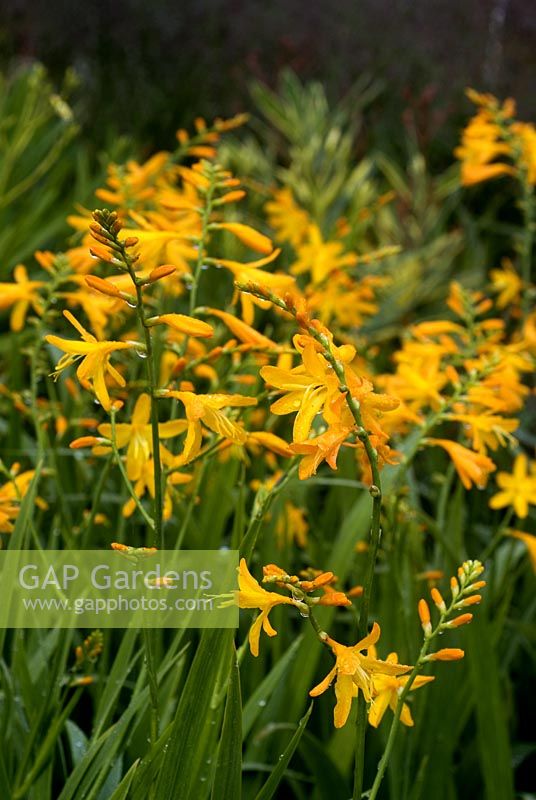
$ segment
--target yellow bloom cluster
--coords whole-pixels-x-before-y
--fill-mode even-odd
[[[493,95],[477,93],[473,90],[467,90],[468,97],[478,108],[477,114],[473,117],[463,131],[461,144],[455,151],[455,155],[461,162],[462,184],[469,185],[479,183],[496,177],[523,173],[530,185],[536,185],[536,130],[532,124],[515,121],[516,106],[512,99],[508,99],[501,104]]]

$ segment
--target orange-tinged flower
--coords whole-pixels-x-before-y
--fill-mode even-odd
[[[134,346],[129,342],[99,341],[82,326],[69,311],[65,310],[64,315],[78,331],[82,338],[81,342],[61,338],[54,335],[46,335],[45,340],[65,353],[56,366],[54,374],[56,376],[63,370],[82,358],[76,373],[81,384],[86,388],[91,387],[99,401],[105,410],[109,411],[111,403],[105,379],[106,372],[114,379],[119,386],[124,387],[126,382],[122,375],[110,364],[110,357],[111,353],[119,350],[130,349]]]
[[[227,407],[245,407],[258,404],[256,398],[239,395],[213,394],[196,394],[190,391],[169,391],[166,396],[175,398],[181,401],[185,408],[188,425],[183,451],[177,460],[177,464],[185,464],[192,460],[200,452],[202,440],[202,424],[219,435],[236,443],[243,444],[247,441],[248,433],[235,422],[224,415],[220,409]]]
[[[42,302],[38,290],[43,286],[45,282],[29,280],[26,268],[21,263],[14,268],[14,283],[0,283],[0,312],[11,307],[10,327],[12,331],[17,332],[23,328],[28,310],[31,306],[39,316],[42,312]]]
[[[401,665],[379,660],[368,655],[363,655],[362,651],[367,650],[377,642],[380,636],[380,626],[375,622],[371,633],[356,644],[350,647],[340,644],[329,637],[325,640],[330,646],[336,658],[336,663],[324,680],[311,690],[309,694],[315,697],[326,691],[336,677],[335,690],[337,701],[334,711],[334,724],[337,729],[345,725],[350,713],[352,698],[356,697],[360,688],[363,693],[368,704],[371,702],[374,690],[374,678],[380,675],[399,676],[411,670],[410,666]]]
[[[261,612],[250,629],[249,634],[249,642],[252,655],[256,657],[259,653],[259,643],[261,627],[269,637],[273,637],[278,633],[269,622],[268,615],[274,606],[282,604],[298,605],[292,598],[275,592],[267,592],[250,573],[244,558],[241,558],[239,566],[239,590],[235,592],[236,601],[240,608],[258,608]]]
[[[152,428],[150,423],[151,403],[150,395],[144,393],[139,396],[135,405],[130,423],[119,423],[115,424],[116,445],[119,450],[128,445],[126,463],[127,475],[130,480],[135,481],[139,479],[146,464],[153,455]],[[171,420],[159,423],[158,429],[160,438],[170,438],[185,432],[188,423],[184,420]],[[105,423],[98,427],[99,434],[109,440],[112,438],[112,425]],[[110,448],[100,446],[95,448],[93,452],[97,454],[108,453]]]
[[[388,706],[395,712],[397,706],[399,695],[408,680],[408,676],[400,677],[382,674],[373,675],[374,696],[369,710],[368,721],[374,727],[378,727]],[[414,725],[413,719],[408,704],[404,702],[400,716],[400,721],[405,725],[410,727]],[[412,685],[410,691],[417,689],[434,680],[434,676],[417,676]],[[386,659],[386,663],[393,664],[398,664],[398,657],[396,653],[390,653]]]
[[[528,460],[525,454],[519,454],[515,460],[512,473],[502,472],[497,473],[497,483],[501,491],[491,498],[489,504],[492,509],[499,509],[512,505],[518,517],[523,518],[527,517],[529,505],[536,505],[536,461],[531,464],[529,474]]]
[[[340,425],[331,425],[325,432],[308,440],[291,444],[290,448],[292,452],[303,456],[299,466],[299,479],[304,480],[315,475],[320,464],[325,461],[333,470],[337,469],[337,459],[339,451],[351,432],[353,428]]]
[[[495,465],[491,459],[484,455],[475,452],[454,441],[433,438],[426,440],[428,444],[439,446],[446,450],[453,462],[457,472],[465,488],[469,490],[474,483],[478,488],[483,488],[486,484],[490,473],[496,469]]]

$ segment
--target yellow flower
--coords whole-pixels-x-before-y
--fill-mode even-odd
[[[484,411],[478,413],[457,413],[449,414],[447,418],[461,423],[468,428],[468,433],[472,438],[472,447],[480,453],[486,453],[486,449],[489,448],[494,451],[500,446],[504,447],[508,440],[512,440],[511,434],[517,429],[519,422],[516,418],[509,419]]]
[[[56,376],[64,369],[70,366],[82,357],[82,360],[77,369],[77,376],[81,384],[85,388],[91,387],[99,401],[105,410],[109,411],[111,403],[105,379],[105,374],[109,373],[119,386],[123,387],[127,384],[121,374],[111,365],[109,360],[112,352],[132,348],[132,344],[126,342],[104,341],[99,341],[82,326],[69,311],[65,310],[64,315],[79,332],[82,338],[81,342],[61,338],[54,335],[46,335],[45,340],[65,353],[56,366],[54,374]]]
[[[398,676],[410,671],[412,667],[383,661],[374,658],[368,655],[363,655],[362,651],[367,650],[377,642],[380,636],[380,626],[375,622],[371,633],[356,644],[350,647],[340,644],[329,637],[325,640],[330,646],[336,658],[336,663],[324,680],[311,690],[309,694],[315,697],[326,691],[336,677],[335,690],[337,701],[334,711],[334,724],[337,729],[344,726],[350,713],[352,698],[356,697],[360,688],[368,704],[371,702],[374,690],[374,679],[381,675]]]
[[[150,496],[154,501],[155,493],[154,464],[152,458],[144,464],[138,479],[134,485],[134,490],[137,497],[141,499],[148,490]],[[163,510],[163,517],[166,521],[170,518],[172,511],[172,499],[168,483],[164,491]],[[176,471],[170,474],[168,479],[169,483],[176,485],[188,483],[192,480],[192,476]],[[124,517],[129,518],[136,509],[136,504],[135,499],[131,498],[124,504],[122,512]],[[165,461],[167,466],[171,465],[172,459],[166,456]]]
[[[13,523],[18,515],[20,508],[19,502],[25,495],[34,476],[34,470],[29,470],[17,475],[0,487],[0,533],[12,533],[14,527]],[[13,465],[11,470],[12,474],[18,469],[18,465]],[[41,506],[44,502],[37,497],[36,503]]]
[[[139,479],[146,464],[153,455],[152,430],[150,422],[151,402],[149,394],[142,394],[137,400],[133,411],[131,423],[119,423],[115,425],[116,439],[116,444],[119,450],[128,444],[126,464],[127,475],[130,480],[135,481]],[[170,438],[178,435],[186,430],[188,423],[184,420],[172,420],[165,422],[159,423],[159,438]],[[112,439],[112,425],[105,423],[98,427],[99,434],[108,439]],[[110,448],[101,445],[93,449],[94,454],[108,453]]]
[[[359,282],[347,273],[336,271],[330,275],[330,279],[323,284],[320,288],[310,287],[307,293],[307,301],[310,309],[317,314],[321,322],[327,326],[334,318],[342,327],[358,327],[363,323],[364,318],[372,315],[377,312],[378,306],[375,300],[375,289],[386,281],[378,276],[365,276]]]
[[[269,622],[268,615],[274,606],[282,604],[297,605],[292,598],[273,592],[269,592],[262,588],[250,573],[244,558],[241,558],[239,568],[239,590],[235,592],[236,600],[240,608],[259,608],[262,612],[256,619],[249,632],[249,639],[250,649],[253,656],[258,656],[259,650],[259,643],[261,627],[269,637],[274,637],[277,633]]]
[[[523,288],[523,281],[514,268],[511,260],[506,258],[502,260],[501,269],[494,269],[490,271],[490,275],[493,289],[498,295],[496,302],[498,308],[502,309],[509,305],[519,303],[521,292]]]
[[[292,452],[303,456],[299,466],[299,479],[304,480],[315,474],[320,464],[324,461],[334,470],[338,469],[336,461],[340,448],[344,443],[352,430],[351,426],[331,425],[325,432],[316,437],[311,438],[305,441],[291,444],[290,448]]]
[[[298,547],[303,548],[307,545],[308,524],[305,516],[306,512],[289,501],[286,501],[284,506],[283,513],[279,516],[276,527],[276,534],[278,546],[283,547],[285,543],[289,544],[295,541]]]
[[[357,261],[357,255],[353,253],[343,253],[344,243],[337,241],[324,241],[318,226],[311,224],[308,231],[308,242],[300,246],[297,251],[298,259],[291,267],[291,272],[295,274],[310,272],[312,284],[318,284],[328,278],[333,271],[353,266]]]
[[[293,438],[295,442],[302,442],[307,439],[314,419],[333,395],[338,391],[338,381],[323,356],[317,352],[314,341],[309,339],[301,352],[303,364],[290,370],[272,366],[265,366],[259,372],[267,383],[286,393],[271,405],[271,411],[278,416],[298,412],[294,421]],[[349,348],[342,352],[341,360],[348,362],[352,360],[355,354],[354,348]]]
[[[383,674],[377,674],[373,676],[374,695],[368,716],[369,723],[374,727],[378,727],[388,706],[394,712],[397,706],[399,694],[407,682],[408,676],[400,677]],[[400,721],[407,726],[413,726],[414,722],[408,704],[404,703],[400,716]],[[434,676],[417,676],[413,683],[410,691],[417,689],[434,680]],[[390,653],[386,659],[386,663],[398,664],[398,657],[396,653]],[[368,654],[371,655],[371,647]]]
[[[277,231],[277,239],[281,242],[288,242],[295,248],[299,247],[307,236],[310,222],[307,212],[298,206],[295,201],[290,188],[285,187],[274,191],[274,199],[266,203],[265,207],[270,225]]]
[[[166,396],[175,398],[181,401],[185,408],[188,425],[183,451],[177,460],[177,464],[185,464],[192,460],[200,452],[202,440],[202,427],[201,423],[214,432],[238,444],[244,444],[247,440],[247,432],[223,414],[220,410],[225,407],[243,407],[257,405],[257,399],[240,395],[212,394],[198,395],[190,391],[169,391]]]
[[[498,509],[512,505],[518,517],[523,518],[527,517],[529,504],[536,505],[536,462],[532,462],[528,475],[528,460],[525,454],[519,454],[515,460],[512,474],[500,471],[497,476],[497,484],[502,490],[491,498],[489,505],[494,509]]]
[[[536,130],[533,124],[520,122],[516,122],[512,125],[511,130],[517,140],[520,151],[519,164],[526,174],[528,183],[532,185],[536,185]]]
[[[528,551],[529,556],[534,573],[536,574],[536,536],[522,531],[510,529],[507,533],[511,536],[520,539],[525,545]]]
[[[27,270],[21,263],[14,268],[15,283],[0,283],[0,311],[13,307],[10,319],[10,327],[12,331],[17,332],[23,328],[28,310],[31,305],[37,314],[41,314],[42,310],[42,304],[38,289],[45,284],[41,281],[34,281],[28,280]]]
[[[455,149],[454,154],[461,162],[461,176],[463,185],[472,185],[502,175],[515,173],[513,167],[502,162],[496,162],[495,159],[502,156],[512,156],[512,148],[510,144],[504,141],[504,136],[500,120],[510,116],[514,110],[511,103],[507,100],[502,109],[494,96],[480,96],[477,101],[475,94],[470,98],[481,107],[476,115],[471,119],[463,132],[461,145]]]
[[[495,465],[491,459],[484,455],[473,451],[456,442],[443,439],[436,439],[432,438],[427,440],[428,444],[439,446],[446,450],[452,460],[464,487],[469,490],[474,482],[478,488],[483,488],[487,482],[489,474],[496,469]]]
[[[281,249],[275,249],[269,255],[255,261],[243,263],[233,260],[216,258],[212,260],[216,265],[227,269],[233,274],[235,282],[243,284],[254,283],[261,284],[280,296],[294,288],[295,280],[292,276],[280,273],[271,273],[259,268],[275,260],[280,255]],[[240,298],[242,309],[242,317],[247,324],[252,325],[254,320],[254,307],[257,306],[263,309],[270,307],[271,303],[243,292],[237,292],[235,296]]]

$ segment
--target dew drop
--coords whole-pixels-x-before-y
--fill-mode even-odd
[[[266,706],[267,705],[267,701],[263,699],[262,699],[258,701],[258,706],[261,707],[261,708]]]

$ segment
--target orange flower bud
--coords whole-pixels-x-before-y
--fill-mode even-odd
[[[325,585],[333,582],[335,576],[334,576],[333,572],[330,571],[326,572],[322,572],[311,581],[313,588],[318,588]]]
[[[363,595],[363,590],[364,592],[363,586],[356,585],[350,589],[346,593],[348,597],[359,597]]]
[[[468,588],[475,591],[485,587],[486,585],[486,581],[478,581],[472,584]]]
[[[123,552],[128,552],[130,548],[128,546],[121,543],[112,542],[111,544],[111,548],[116,551]]]
[[[170,265],[162,265],[157,267],[151,271],[148,277],[148,282],[151,283],[155,282],[172,274],[176,271],[176,266],[168,264]]]
[[[477,594],[466,598],[458,604],[461,606],[468,606],[480,603],[482,599],[481,595]]]
[[[88,286],[96,291],[112,297],[121,297],[121,294],[118,288],[110,282],[97,276],[86,276],[85,280]]]
[[[422,626],[424,631],[427,636],[431,634],[432,628],[431,623],[429,606],[425,600],[421,598],[418,604],[418,611]]]
[[[80,437],[72,441],[68,446],[72,449],[79,449],[87,447],[91,447],[108,441],[105,439],[93,436],[83,436],[85,437]]]
[[[83,686],[90,685],[94,682],[94,678],[91,676],[84,676],[82,677],[74,678],[70,685],[73,687],[76,686]]]
[[[231,203],[236,202],[242,199],[247,193],[243,190],[236,190],[227,193],[218,199],[215,203],[215,205],[219,205]]]
[[[347,606],[351,605],[351,601],[348,598],[343,592],[337,591],[333,591],[325,594],[318,600],[318,605],[329,606]]]
[[[445,613],[446,607],[444,600],[440,592],[435,587],[431,589],[431,595],[434,602],[437,607],[441,613]]]
[[[105,247],[98,244],[93,244],[89,249],[90,254],[95,258],[112,264],[119,264],[121,263],[118,259],[114,257],[112,253],[107,249]]]
[[[427,656],[425,660],[434,661],[450,661],[459,660],[464,658],[464,650],[457,648],[445,648]]]
[[[124,247],[129,248],[134,246],[138,244],[139,240],[139,238],[134,236],[130,236],[123,240],[122,243]]]
[[[65,432],[69,426],[68,421],[65,416],[61,415],[56,420],[55,429],[56,427],[56,432],[57,436],[61,437]]]
[[[453,576],[450,580],[450,586],[453,598],[455,599],[458,595],[460,590],[459,589],[459,585],[457,579]]]
[[[454,619],[448,623],[446,623],[449,628],[459,627],[465,624],[470,623],[473,618],[473,614],[467,613],[459,616]]]

